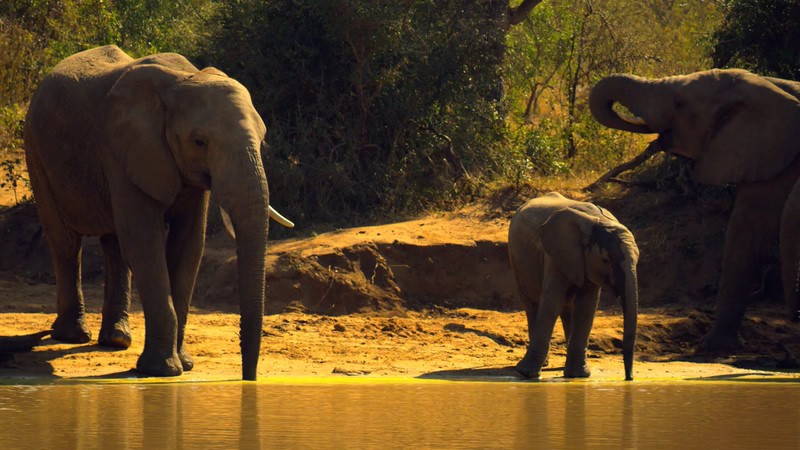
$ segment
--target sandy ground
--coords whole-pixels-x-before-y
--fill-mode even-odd
[[[290,297],[282,310],[265,316],[259,375],[264,380],[287,377],[325,379],[333,377],[404,378],[466,380],[521,380],[512,367],[523,355],[528,341],[524,312],[434,305],[412,309],[398,305],[386,307],[361,306],[360,310],[342,314],[317,314],[304,307],[305,300],[291,297],[301,291],[295,288],[277,292]],[[694,356],[694,347],[710,323],[710,305],[671,304],[640,309],[635,379],[639,381],[749,378],[780,381],[797,378],[796,372],[779,369],[784,353],[778,348],[783,336],[798,335],[798,327],[782,319],[779,305],[766,305],[749,314],[742,331],[748,341],[747,351],[734,355]],[[442,251],[438,244],[456,245],[467,240],[464,236],[480,232],[482,238],[503,241],[507,219],[502,217],[488,220],[464,212],[436,215],[409,222],[333,231],[308,238],[272,243],[270,261],[275,266],[288,254],[307,260],[319,260],[331,252],[340,255],[361,244],[390,242],[397,246],[410,241],[425,241],[434,253]],[[94,341],[79,346],[46,340],[32,352],[15,354],[14,359],[0,364],[0,379],[31,379],[35,380],[133,378],[136,360],[143,347],[144,321],[137,298],[133,300],[131,322],[133,346],[125,351],[99,348]],[[238,342],[238,317],[228,304],[217,308],[208,300],[192,308],[186,339],[195,361],[195,369],[171,380],[180,381],[238,379],[241,369]],[[0,278],[0,335],[19,335],[47,329],[54,319],[55,284],[37,282],[5,272]],[[606,300],[602,303],[592,334],[589,353],[592,381],[621,381],[624,373],[621,354],[622,320],[618,307]],[[224,238],[210,239],[207,255],[219,265],[201,270],[211,293],[221,284],[232,283],[224,268],[232,253]],[[543,372],[544,380],[562,380],[565,351],[564,335],[558,323],[551,346],[550,364]],[[84,284],[89,324],[95,338],[99,330],[103,285],[97,280]],[[360,283],[354,274],[346,274],[351,285]],[[402,282],[396,290],[409,290]],[[475,274],[460,273],[462,280]]]
[[[526,320],[519,307],[507,260],[506,237],[509,218],[525,197],[500,195],[488,204],[474,205],[452,213],[433,214],[411,221],[351,228],[270,243],[267,304],[258,377],[265,380],[288,377],[320,379],[389,378],[521,380],[512,367],[525,353],[527,342]],[[634,377],[638,380],[753,379],[782,381],[797,379],[797,369],[780,369],[789,362],[784,348],[800,352],[800,326],[785,321],[778,294],[753,304],[740,331],[748,343],[739,353],[695,356],[695,347],[712,322],[714,285],[718,276],[722,232],[731,203],[729,195],[702,195],[688,201],[686,195],[639,192],[633,197],[610,196],[600,201],[632,228],[642,252],[640,263],[640,316]],[[0,189],[0,260],[0,335],[20,335],[48,329],[55,318],[55,291],[49,261],[33,209],[2,209],[15,203],[11,192]],[[186,335],[195,368],[172,381],[238,379],[240,375],[235,257],[232,241],[220,232],[210,233]],[[137,378],[134,368],[144,342],[144,318],[135,293],[131,315],[133,346],[126,350],[103,349],[93,341],[79,346],[47,340],[31,351],[0,361],[0,378],[37,380]],[[602,299],[588,350],[592,381],[622,381],[622,316],[613,299]],[[84,287],[90,330],[98,336],[102,303],[102,264],[96,244],[84,247]],[[562,380],[566,343],[559,323],[551,343],[550,365],[542,371],[544,380]]]
[[[526,340],[523,313],[506,313],[468,309],[432,313],[410,312],[404,316],[386,317],[355,315],[335,317],[293,313],[270,315],[265,318],[259,377],[268,379],[272,377],[390,377],[471,380],[521,380],[512,367],[524,355]],[[134,344],[128,350],[110,350],[99,347],[93,342],[81,345],[70,345],[48,340],[31,352],[17,354],[0,369],[0,378],[54,379],[99,378],[137,378],[133,369],[143,344],[143,315],[135,312],[130,323],[134,331]],[[240,375],[240,357],[238,351],[238,316],[230,314],[194,312],[188,325],[187,340],[196,363],[194,370],[171,380],[184,381],[237,379]],[[770,368],[744,368],[725,363],[693,362],[684,358],[661,358],[640,354],[635,365],[636,381],[646,381],[748,378],[779,381],[797,378],[797,374]],[[619,381],[623,379],[622,355],[617,351],[602,349],[597,341],[621,339],[619,317],[601,313],[597,320],[589,353],[593,381]],[[54,318],[53,314],[31,313],[0,313],[0,328],[4,333],[21,334],[45,328]],[[543,380],[561,380],[565,353],[563,333],[557,330],[551,347],[550,366],[543,371]],[[643,323],[664,322],[665,315],[646,312],[639,317]],[[89,315],[89,324],[95,330],[99,329],[100,317],[94,313]]]

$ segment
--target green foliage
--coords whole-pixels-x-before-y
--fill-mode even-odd
[[[250,87],[255,103],[268,125],[268,173],[273,198],[288,213],[306,220],[340,220],[353,213],[368,214],[373,211],[398,211],[446,204],[470,192],[469,182],[486,174],[492,166],[490,150],[502,141],[504,128],[498,100],[503,96],[498,74],[504,48],[501,21],[503,10],[482,2],[466,3],[457,0],[388,2],[324,0],[309,2],[290,0],[229,0],[222,2],[220,33],[205,58]]]
[[[167,2],[156,0],[4,0],[0,5],[0,105],[25,103],[43,75],[60,60],[74,53],[100,45],[115,44],[134,55],[142,55],[160,51],[175,51],[194,54],[202,36],[196,32],[213,9],[212,0],[180,0]]]
[[[508,33],[508,51],[504,62],[505,100],[509,106],[512,135],[531,135],[546,142],[554,150],[548,153],[550,159],[575,172],[607,168],[643,148],[642,139],[602,127],[590,116],[586,103],[589,89],[597,80],[613,73],[634,73],[644,76],[663,76],[705,69],[709,62],[706,56],[707,37],[718,22],[715,3],[710,0],[684,3],[667,0],[561,0],[542,3],[536,7],[529,18]],[[509,145],[514,146],[526,141],[511,140]],[[523,154],[524,150],[511,148],[512,153]],[[537,162],[544,167],[550,167],[549,163]],[[517,173],[516,168],[505,173]]]
[[[266,164],[273,199],[279,208],[302,223],[350,221],[355,216],[415,211],[433,207],[446,207],[471,198],[488,182],[500,178],[518,185],[538,177],[561,176],[607,168],[643,148],[643,138],[602,128],[590,116],[585,105],[590,86],[600,78],[616,71],[649,76],[663,76],[708,68],[709,35],[720,20],[716,1],[632,0],[552,0],[538,4],[527,19],[514,27],[507,26],[508,1],[418,0],[383,1],[361,0],[6,0],[0,3],[0,160],[16,161],[8,150],[20,148],[26,103],[42,76],[63,57],[97,45],[116,44],[135,57],[167,50],[184,54],[200,66],[215,65],[247,86],[268,127]],[[18,167],[2,165],[3,186],[14,188],[25,180]],[[790,3],[776,1],[726,1],[726,27],[739,6]],[[750,25],[739,26],[737,36],[756,28],[761,12],[746,10]],[[741,49],[731,61],[751,61]],[[769,60],[792,60],[783,53]],[[724,26],[713,41],[719,47]],[[781,46],[790,50],[800,39]],[[769,70],[781,75],[786,66]]]
[[[723,23],[713,36],[713,56],[716,67],[742,67],[762,74],[797,80],[800,79],[800,0],[728,0],[723,2],[725,15]]]
[[[204,29],[204,16],[209,16],[213,7],[212,0],[181,0],[175,1],[135,0],[4,0],[0,4],[0,158],[9,161],[8,151],[22,147],[22,124],[29,99],[42,77],[60,60],[74,53],[100,45],[116,44],[133,55],[142,55],[160,51],[176,51],[193,55],[203,36],[196,31]],[[10,173],[7,163],[3,167],[6,172],[6,186],[15,186],[21,173]]]

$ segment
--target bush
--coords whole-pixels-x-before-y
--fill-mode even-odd
[[[301,221],[340,221],[350,216],[411,210],[444,205],[468,195],[477,181],[494,168],[492,152],[504,136],[499,70],[504,48],[504,34],[499,24],[504,10],[483,2],[466,3],[455,0],[404,2],[377,2],[362,0],[304,2],[295,0],[225,0],[220,9],[221,30],[203,59],[243,82],[252,91],[255,105],[267,122],[269,150],[266,163],[274,203]]]
[[[800,0],[729,0],[724,2],[725,19],[713,36],[713,59],[716,67],[739,67],[748,69],[762,74],[797,80],[800,76]]]

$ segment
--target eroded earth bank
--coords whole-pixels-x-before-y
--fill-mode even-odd
[[[307,237],[273,241],[269,249],[268,294],[259,376],[342,376],[515,379],[514,364],[523,356],[527,342],[526,319],[518,304],[507,255],[507,226],[514,209],[536,193],[502,192],[487,200],[450,213],[434,214],[403,222],[306,233]],[[765,269],[761,285],[753,287],[752,302],[741,331],[747,346],[735,354],[695,355],[695,347],[711,324],[725,225],[732,202],[732,193],[722,190],[699,193],[640,191],[634,196],[610,192],[591,200],[612,210],[634,233],[642,253],[639,269],[641,307],[634,374],[637,379],[718,379],[752,377],[780,380],[796,377],[791,354],[800,350],[800,326],[785,320],[775,262]],[[240,376],[235,254],[233,242],[212,222],[187,331],[187,342],[196,362],[194,370],[181,376],[183,380],[235,379]],[[32,204],[4,209],[0,216],[0,335],[26,334],[47,329],[55,317],[55,287],[48,255]],[[0,361],[0,378],[130,377],[143,344],[144,326],[140,305],[134,294],[131,322],[134,344],[127,351],[99,348],[95,341],[80,346],[48,340],[34,350]],[[593,380],[623,380],[621,351],[622,325],[621,310],[612,297],[604,295],[592,334],[589,354]],[[96,339],[102,305],[102,261],[98,242],[87,239],[84,249],[84,289],[90,325]],[[565,353],[564,335],[558,323],[551,347],[550,365],[542,373],[546,379],[561,377]]]

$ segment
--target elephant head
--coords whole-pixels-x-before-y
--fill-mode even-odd
[[[607,127],[638,133],[658,133],[660,145],[664,150],[696,160],[694,179],[703,183],[720,184],[766,180],[779,173],[794,160],[800,149],[800,103],[793,94],[770,80],[739,69],[705,71],[687,75],[650,79],[629,75],[614,75],[603,79],[594,86],[590,94],[590,110],[596,120]],[[626,108],[636,117],[630,117],[617,113],[613,107],[616,102]]]
[[[615,220],[595,217],[574,209],[568,208],[556,212],[542,226],[541,231],[544,250],[573,285],[582,286],[587,280],[619,297],[621,302],[624,316],[623,335],[623,354],[626,380],[631,380],[637,326],[638,304],[638,288],[637,267],[639,251],[634,238],[628,229]]]
[[[241,84],[214,69],[207,69],[197,72],[185,72],[154,64],[144,64],[130,68],[117,80],[106,99],[108,121],[106,135],[111,151],[105,164],[111,176],[126,177],[145,194],[169,208],[181,207],[174,201],[184,189],[200,189],[213,190],[221,205],[229,214],[236,237],[240,295],[242,370],[244,379],[255,380],[259,354],[265,292],[265,268],[269,205],[269,193],[261,156],[266,128],[261,118],[253,106],[248,92]]]

